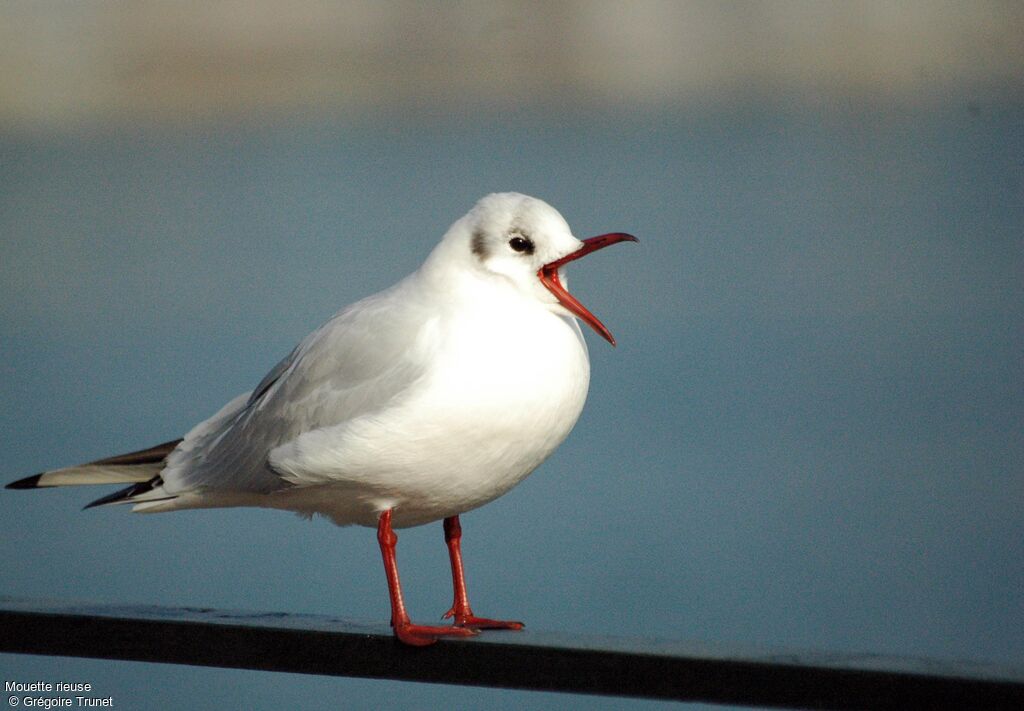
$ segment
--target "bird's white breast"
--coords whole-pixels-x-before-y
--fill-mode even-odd
[[[511,293],[500,292],[478,300],[464,301],[427,318],[415,346],[430,363],[420,380],[384,411],[316,433],[300,446],[276,453],[275,468],[296,472],[306,490],[276,493],[281,507],[307,509],[328,515],[339,523],[375,524],[379,510],[393,507],[395,526],[417,525],[479,507],[505,493],[536,468],[566,438],[582,410],[589,384],[589,364],[585,343],[576,322]]]

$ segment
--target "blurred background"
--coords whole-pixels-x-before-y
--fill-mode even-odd
[[[571,270],[573,289],[619,338],[616,350],[591,335],[592,395],[576,430],[551,459],[511,494],[462,518],[471,598],[479,613],[519,618],[535,629],[1024,664],[1024,5],[1014,2],[496,2],[454,5],[407,2],[43,2],[0,4],[0,453],[4,480],[175,438],[255,382],[302,337],[341,307],[414,270],[450,224],[489,191],[514,190],[536,195],[561,210],[578,236],[628,230],[642,241],[592,257]],[[386,587],[373,532],[261,510],[198,511],[152,516],[79,508],[106,489],[0,492],[0,595],[328,614],[381,623],[388,617]],[[87,682],[121,708],[654,708],[662,703],[156,665],[0,655],[3,679]],[[401,534],[401,567],[413,618],[435,620],[451,600],[440,524]]]

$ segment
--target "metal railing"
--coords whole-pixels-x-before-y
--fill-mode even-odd
[[[643,639],[592,637],[529,631],[484,633],[472,639],[444,640],[429,648],[409,648],[394,641],[386,625],[364,625],[332,617],[283,613],[230,612],[209,609],[82,604],[0,598],[0,652],[98,658],[509,688],[786,708],[847,709],[1024,709],[1024,670],[969,663],[958,664],[886,656],[783,651]]]

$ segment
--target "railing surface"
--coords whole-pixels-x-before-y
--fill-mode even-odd
[[[951,663],[873,655],[796,652],[641,639],[611,638],[535,632],[485,632],[472,639],[446,640],[427,648],[408,648],[394,641],[387,626],[360,624],[325,616],[37,601],[0,597],[0,652],[114,659],[524,689],[681,700],[768,707],[835,709],[1024,709],[1024,670],[969,663]]]

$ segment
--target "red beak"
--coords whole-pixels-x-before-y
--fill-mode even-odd
[[[559,267],[595,251],[619,242],[626,241],[638,242],[637,237],[623,233],[610,233],[582,240],[583,246],[566,256],[545,265],[537,272],[541,282],[558,300],[565,308],[585,322],[610,343],[614,346],[616,342],[609,330],[585,307],[562,286],[558,274]]]

